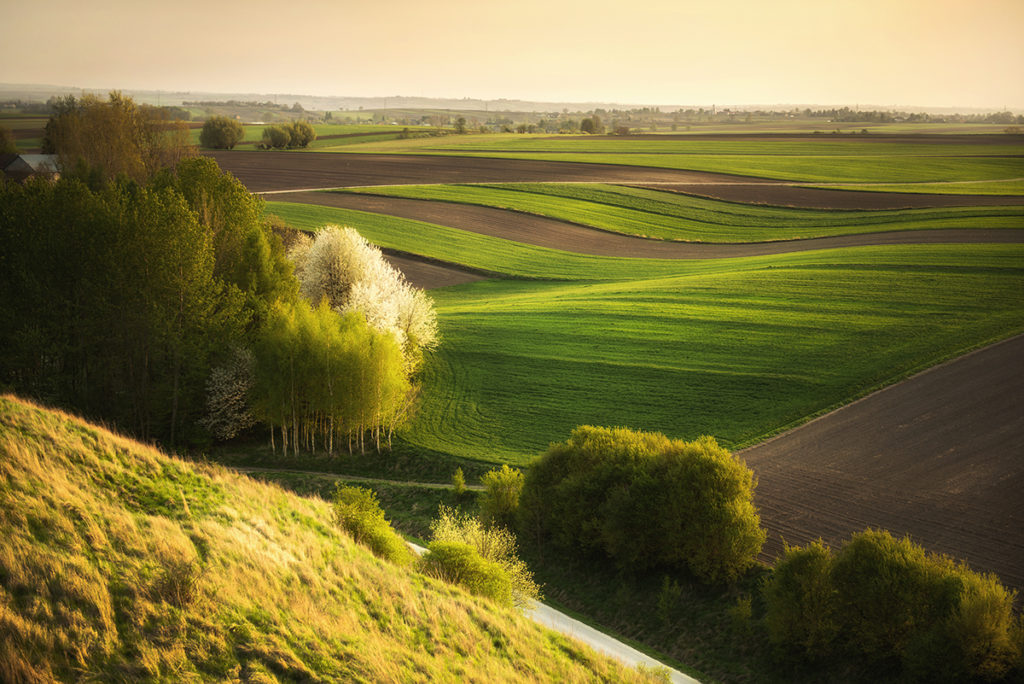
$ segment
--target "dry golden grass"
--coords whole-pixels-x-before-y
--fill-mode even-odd
[[[646,677],[528,621],[520,615],[423,576],[382,562],[331,524],[331,510],[325,501],[302,498],[215,467],[188,464],[62,413],[50,411],[11,396],[0,398],[0,682],[83,681],[364,681],[368,682],[641,681]]]

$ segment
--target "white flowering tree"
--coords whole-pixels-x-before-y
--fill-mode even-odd
[[[401,273],[386,261],[380,249],[367,241],[354,229],[349,227],[325,226],[318,231],[313,240],[300,242],[289,252],[303,295],[315,304],[324,299],[339,313],[354,311],[362,312],[372,329],[393,335],[403,352],[407,372],[411,374],[417,367],[424,351],[435,347],[438,341],[437,322],[432,300],[422,291],[409,284]]]

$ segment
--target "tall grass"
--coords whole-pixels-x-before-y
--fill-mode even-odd
[[[87,680],[118,681],[538,681],[639,681],[643,677],[560,637],[551,636],[513,612],[473,598],[462,591],[380,561],[332,525],[329,505],[322,500],[302,498],[214,467],[189,465],[69,416],[4,395],[0,400],[0,517],[4,532],[0,545],[0,680],[7,682]]]

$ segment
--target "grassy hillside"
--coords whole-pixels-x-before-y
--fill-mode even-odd
[[[114,681],[579,681],[640,680],[641,676],[539,627],[520,616],[435,581],[380,562],[332,525],[329,507],[322,500],[302,498],[215,467],[196,467],[61,413],[49,411],[8,395],[0,398],[0,522],[5,533],[0,541],[0,681],[11,682],[91,680]]]

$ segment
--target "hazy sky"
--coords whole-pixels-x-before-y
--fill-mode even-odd
[[[57,84],[75,87],[364,96],[396,95],[665,104],[801,103],[1002,107],[1024,110],[1024,0],[655,0],[634,2],[593,0],[393,0],[386,2],[249,0],[0,0],[5,42],[0,82]]]

